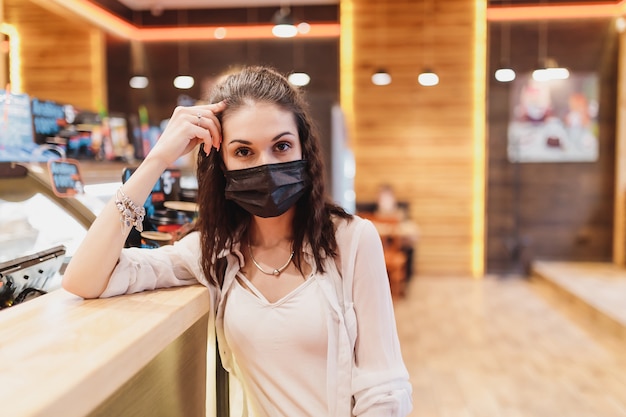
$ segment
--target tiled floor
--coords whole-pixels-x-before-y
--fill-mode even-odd
[[[610,335],[580,324],[570,312],[539,283],[516,278],[474,280],[467,278],[451,279],[445,278],[429,279],[420,277],[411,281],[406,299],[396,300],[396,315],[403,352],[413,385],[414,417],[611,417],[626,416],[626,345]]]

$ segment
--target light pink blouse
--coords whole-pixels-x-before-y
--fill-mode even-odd
[[[237,277],[245,283],[246,289],[238,281],[232,288],[224,313],[224,332],[249,393],[250,409],[259,417],[323,416],[327,414],[326,380],[328,339],[327,321],[324,296],[316,280],[310,277],[294,290],[276,302],[271,303],[240,273]]]
[[[412,410],[411,387],[408,374],[402,358],[380,238],[372,222],[355,216],[352,221],[338,220],[336,234],[339,252],[338,259],[327,258],[324,264],[325,273],[319,273],[313,268],[312,277],[319,292],[323,295],[322,307],[324,312],[327,348],[324,391],[327,411],[324,415],[335,417],[363,416],[372,417],[388,416],[397,417],[405,416]],[[247,396],[255,395],[251,385],[245,380],[237,352],[242,352],[242,346],[230,346],[237,341],[226,337],[224,330],[225,312],[230,309],[229,297],[243,296],[235,290],[237,283],[236,277],[243,263],[243,257],[236,244],[231,252],[224,254],[228,261],[223,286],[219,289],[209,285],[199,263],[200,252],[199,234],[192,233],[175,244],[157,249],[124,248],[119,262],[102,297],[159,288],[187,285],[199,282],[209,288],[213,302],[219,350],[224,367],[241,381]],[[320,393],[303,390],[298,395],[312,397],[300,399],[305,404],[312,404]],[[303,257],[310,265],[314,265],[311,248],[306,246]],[[287,348],[281,352],[286,362],[291,360],[292,352]],[[302,379],[307,378],[309,370],[301,369]],[[268,394],[267,401],[283,401]],[[312,409],[310,415],[320,415]],[[276,371],[268,367],[267,373]]]

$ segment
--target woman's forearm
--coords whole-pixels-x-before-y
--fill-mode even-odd
[[[212,146],[219,149],[221,141],[221,125],[216,115],[227,106],[224,102],[214,104],[186,107],[179,106],[175,109],[165,130],[142,164],[137,169],[123,186],[123,194],[137,206],[142,206],[164,170],[181,156],[190,152],[199,144],[203,144],[205,150],[210,150]],[[112,272],[117,262],[129,232],[129,227],[122,228],[120,221],[121,215],[117,208],[114,196],[108,203],[90,228],[84,240],[72,258],[64,274],[62,283],[65,289],[84,298],[94,298],[100,296],[107,286]]]
[[[73,256],[64,274],[62,282],[66,290],[84,298],[96,298],[103,292],[109,281],[112,272],[117,262],[131,228],[126,226],[122,227],[121,216],[115,203],[116,195],[107,204],[91,226],[85,238]],[[138,206],[142,206],[160,176],[167,166],[156,158],[148,158],[138,167],[122,188],[124,194]]]

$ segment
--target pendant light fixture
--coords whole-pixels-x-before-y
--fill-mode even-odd
[[[131,48],[131,67],[132,74],[129,82],[129,86],[134,89],[143,89],[147,88],[149,84],[149,80],[144,71],[144,53],[143,44],[136,40],[131,40],[130,46]]]
[[[378,15],[383,17],[379,27],[382,27],[382,31],[378,29],[377,47],[378,45],[379,53],[376,55],[379,57],[384,56],[380,52],[382,52],[384,44],[388,43],[387,42],[387,26],[388,22],[387,17],[387,0],[378,2],[380,9],[385,5],[385,10],[379,10]],[[392,78],[389,72],[384,67],[378,67],[371,76],[371,80],[374,85],[380,86],[384,86],[388,85],[392,82]]]
[[[189,89],[193,87],[195,83],[194,77],[189,74],[188,63],[189,58],[188,47],[188,41],[179,41],[178,46],[178,73],[173,82],[174,86],[178,89]],[[180,10],[178,13],[180,27],[184,27],[187,22],[187,10]]]
[[[372,74],[371,79],[372,83],[379,86],[383,86],[388,85],[392,82],[392,77],[385,69],[381,68],[377,70]]]
[[[293,39],[292,42],[293,66],[294,70],[295,71],[288,75],[288,80],[292,85],[300,87],[305,86],[309,84],[311,79],[309,75],[305,70],[305,66],[303,62],[302,46],[301,44],[302,40],[298,39]]]
[[[280,7],[275,13],[271,21],[274,23],[272,30],[273,35],[280,38],[286,38],[295,37],[298,32],[298,28],[294,24],[293,16],[292,16],[290,7],[285,4]]]
[[[510,23],[506,21],[501,23],[500,30],[500,67],[494,72],[495,79],[500,82],[510,82],[514,80],[516,76],[515,71],[511,68],[510,63]],[[507,0],[503,6],[508,7],[510,2]]]
[[[539,23],[538,34],[538,46],[539,68],[532,72],[532,78],[536,81],[542,81],[563,80],[569,78],[569,70],[563,67],[559,67],[555,59],[548,56],[548,23],[545,19]],[[546,0],[542,0],[543,4]]]
[[[435,16],[433,4],[433,0],[423,0],[424,11],[423,14],[423,23],[422,52],[425,57],[424,61],[430,63],[433,61],[434,37],[430,25],[427,26],[427,20],[435,21]],[[432,69],[427,66],[418,76],[418,83],[423,86],[436,86],[439,82],[439,77]]]
[[[305,72],[293,72],[288,76],[288,80],[291,84],[299,87],[308,85],[309,84],[311,79],[309,75]]]
[[[145,65],[145,53],[143,44],[139,41],[134,39],[130,43],[130,51],[131,55],[130,59],[131,63],[131,77],[129,81],[129,86],[134,89],[143,89],[147,88],[149,84],[149,80],[145,72],[144,63]],[[133,20],[137,20],[136,13],[135,11],[133,15]]]
[[[418,81],[420,85],[425,86],[434,86],[438,84],[439,82],[439,78],[437,74],[430,69],[425,69],[423,72],[418,75]]]
[[[149,84],[149,80],[147,76],[139,74],[134,74],[136,75],[132,75],[129,81],[129,86],[134,89],[146,89]]]

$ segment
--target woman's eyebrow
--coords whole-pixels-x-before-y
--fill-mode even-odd
[[[287,135],[294,135],[290,132],[288,131],[286,131],[279,134],[272,139],[272,143],[273,142],[281,138],[282,136]]]
[[[244,139],[233,139],[229,141],[228,140],[228,145],[233,144],[231,143],[236,143],[248,145],[252,145],[252,142],[248,140]],[[272,138],[271,142],[274,142],[286,135],[293,135],[293,133],[288,131],[286,131],[277,135],[273,138]]]
[[[228,145],[235,143],[238,143],[247,145],[251,145],[252,143],[251,141],[243,139],[233,139],[228,142]]]

